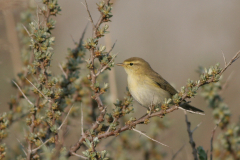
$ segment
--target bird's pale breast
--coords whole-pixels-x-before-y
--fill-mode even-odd
[[[134,99],[144,106],[147,107],[153,103],[154,104],[158,104],[164,102],[165,98],[169,98],[171,97],[169,93],[170,92],[168,92],[156,85],[154,81],[147,77],[139,75],[129,76],[128,74],[128,87],[130,92]]]

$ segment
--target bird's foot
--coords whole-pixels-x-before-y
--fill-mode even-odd
[[[149,106],[147,112],[148,115],[150,116],[152,112],[152,106]]]

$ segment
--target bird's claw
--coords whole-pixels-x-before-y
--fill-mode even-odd
[[[147,114],[150,115],[151,115],[152,111],[151,105],[147,111]]]

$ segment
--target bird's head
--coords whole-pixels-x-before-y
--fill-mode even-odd
[[[152,71],[152,69],[149,64],[149,63],[144,60],[144,59],[137,57],[131,57],[133,58],[126,59],[123,63],[119,63],[116,65],[124,67],[125,70],[128,75],[137,74],[141,74],[149,72],[147,71]]]

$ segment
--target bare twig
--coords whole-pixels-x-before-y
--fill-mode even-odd
[[[108,64],[101,68],[96,74],[96,76],[97,76],[109,67],[108,65],[113,62],[116,57],[118,54],[118,52],[111,60]]]
[[[178,154],[178,152],[179,154],[184,147],[185,147],[186,143],[173,155],[171,160],[174,160]]]
[[[66,73],[63,69],[60,63],[59,62],[59,67],[63,73],[66,79],[68,79],[68,75]]]
[[[167,147],[172,148],[170,147],[169,146],[162,143],[150,137],[142,132],[138,130],[133,128],[132,130],[139,133],[139,134],[143,135],[151,140],[160,144]]]
[[[22,147],[22,149],[25,155],[27,156],[27,152],[25,151],[25,147],[24,146],[20,141],[18,138],[16,138],[19,143]]]
[[[12,81],[17,87],[24,97],[28,102],[30,105],[34,106],[34,105],[27,97],[23,92],[16,82],[12,80]]]
[[[37,21],[38,26],[38,30],[40,25],[39,11],[39,6],[37,1],[36,3],[36,0],[35,1],[35,2],[37,6],[36,12],[38,23]]]
[[[226,68],[227,64],[225,56],[222,50],[223,59],[224,59],[225,66]]]
[[[231,79],[234,73],[234,71],[232,71],[225,82],[222,86],[221,90],[220,90],[219,94],[221,94],[225,91],[228,86],[229,82]]]
[[[30,33],[24,25],[22,23],[22,25],[27,33],[28,33],[29,37],[31,37],[31,34]]]
[[[72,39],[72,40],[75,45],[78,44],[74,39],[72,35],[70,35]]]
[[[211,146],[210,151],[210,160],[212,160],[213,156],[212,158],[213,150],[213,141],[215,132],[218,126],[221,121],[221,120],[220,118],[212,131],[211,141],[211,145],[209,146]]]
[[[109,51],[108,52],[109,55],[115,46],[117,41],[118,40],[116,40]]]
[[[47,101],[51,102],[48,98],[48,97],[43,94],[31,81],[26,78],[26,79],[34,88],[38,90],[38,91]]]
[[[81,107],[81,129],[82,135],[84,135],[83,122],[83,115],[82,104]]]
[[[85,0],[85,5],[82,3],[86,9],[88,13],[90,20],[90,21],[92,24],[93,28],[95,28],[95,26],[91,15],[88,7],[87,1]]]
[[[71,153],[75,156],[83,159],[88,159],[88,158],[81,155],[75,154],[77,153]]]
[[[229,62],[221,72],[220,75],[234,62],[240,57],[240,51],[239,50],[231,60],[230,62],[229,60]]]
[[[194,132],[202,123],[201,121],[191,132]]]
[[[198,160],[197,153],[197,149],[195,148],[196,146],[195,142],[194,142],[192,134],[194,133],[191,131],[191,124],[188,120],[187,114],[185,111],[185,119],[187,126],[187,130],[189,137],[190,141],[189,142],[191,145],[193,152],[192,150],[193,157],[194,155],[194,160]]]
[[[59,131],[64,124],[68,117],[73,106],[74,105],[72,105],[67,114],[64,120],[60,126],[59,127],[58,129]]]
[[[49,139],[47,140],[39,146],[31,151],[33,152],[31,153],[34,153],[47,143],[51,140]]]
[[[81,37],[79,41],[78,47],[82,46],[84,39],[85,35],[89,22],[88,22],[84,29],[84,30]]]

